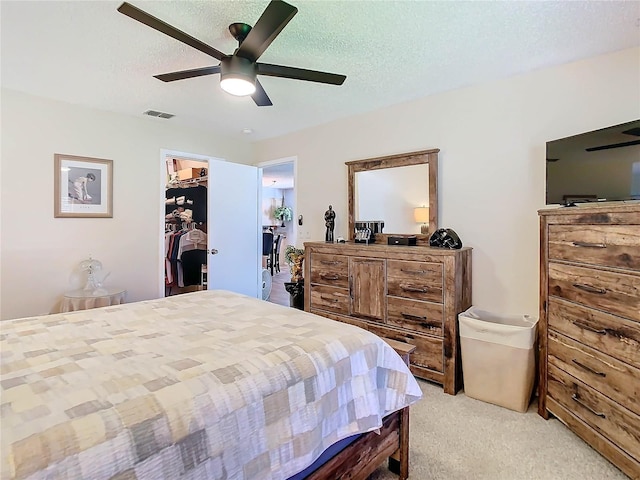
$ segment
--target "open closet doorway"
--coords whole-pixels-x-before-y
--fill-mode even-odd
[[[163,150],[161,154],[161,163],[163,184],[162,213],[162,238],[160,250],[161,296],[171,295],[206,289],[224,289],[255,297],[259,296],[261,280],[260,271],[258,267],[261,230],[258,217],[259,193],[259,168],[238,164],[206,156]]]
[[[263,255],[262,268],[268,270],[262,275],[269,275],[272,279],[270,292],[263,292],[263,298],[275,303],[289,305],[289,294],[285,292],[284,283],[290,281],[290,274],[289,269],[284,260],[284,251],[288,245],[296,246],[298,218],[300,214],[296,204],[297,198],[295,186],[297,159],[293,157],[260,163],[258,166],[262,172],[262,186],[260,216],[263,232],[273,232],[274,246],[271,254]],[[268,248],[263,245],[263,254],[268,252]],[[263,238],[269,238],[268,234]]]
[[[208,174],[209,166],[208,161],[202,161],[170,155],[165,158],[167,183],[165,189],[165,231],[164,235],[165,255],[165,291],[164,296],[168,296],[200,290],[207,288],[208,267],[207,262],[208,253],[207,232],[208,227],[207,210]]]

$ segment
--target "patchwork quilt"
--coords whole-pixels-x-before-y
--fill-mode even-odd
[[[124,480],[147,479],[285,479],[309,466],[328,446],[345,437],[378,429],[384,416],[419,400],[422,391],[400,357],[384,341],[367,331],[295,309],[287,308],[226,291],[203,291],[160,299],[83,311],[4,321],[0,324],[1,386],[0,407],[1,449],[0,477],[4,479],[99,479]]]

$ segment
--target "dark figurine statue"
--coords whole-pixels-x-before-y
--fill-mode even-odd
[[[333,233],[335,225],[335,213],[330,204],[328,210],[325,212],[324,217],[326,227],[325,240],[327,242],[334,242],[334,237]]]

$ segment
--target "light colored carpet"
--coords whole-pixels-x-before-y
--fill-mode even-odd
[[[532,403],[527,413],[520,413],[467,397],[462,391],[455,396],[444,394],[441,387],[419,380],[424,395],[423,399],[410,409],[410,480],[455,480],[459,479],[514,480],[581,480],[628,479],[625,475],[556,419],[545,420],[537,414],[537,405]],[[391,480],[398,479],[383,466],[371,475],[370,480]]]

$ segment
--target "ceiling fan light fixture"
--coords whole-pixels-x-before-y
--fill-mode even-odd
[[[165,82],[170,82],[209,75],[220,74],[221,89],[235,96],[250,96],[258,107],[273,106],[272,102],[256,75],[285,78],[334,85],[342,85],[347,77],[343,75],[273,64],[258,63],[259,58],[288,23],[297,14],[298,9],[282,0],[271,0],[253,27],[244,23],[232,23],[229,27],[229,32],[239,43],[233,54],[228,55],[138,8],[124,1],[116,10],[122,14],[199,51],[220,61],[220,64],[154,75],[156,79]]]
[[[224,91],[230,94],[237,96],[245,96],[253,94],[256,90],[255,85],[245,78],[239,77],[227,76],[229,77],[221,79],[220,85]]]
[[[233,56],[225,58],[221,61],[221,79],[220,84],[222,89],[228,93],[237,96],[245,96],[253,94],[256,90],[255,81],[256,83],[256,72],[254,63],[241,57]]]

